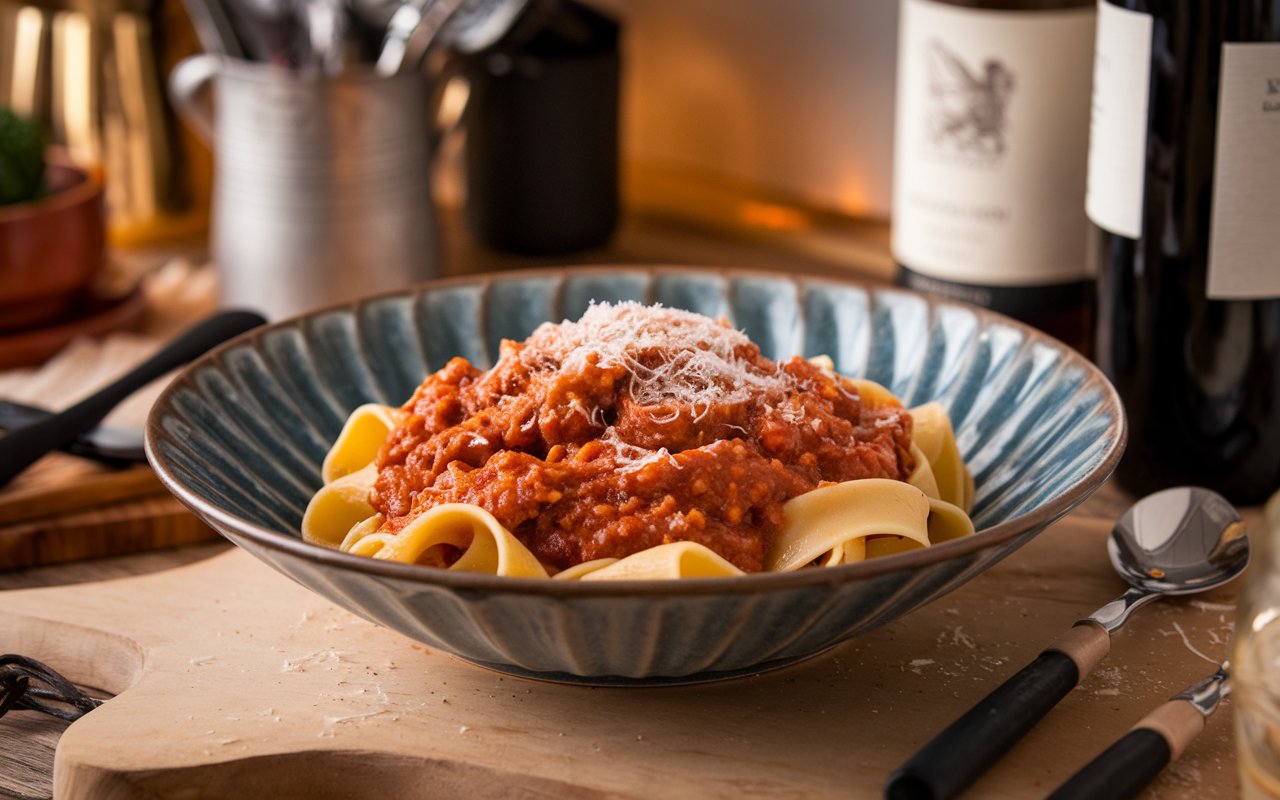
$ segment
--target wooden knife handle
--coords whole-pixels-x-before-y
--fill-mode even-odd
[[[1205,726],[1204,716],[1186,700],[1170,700],[1147,715],[1125,735],[1082,768],[1050,796],[1050,800],[1126,800],[1137,796],[1165,767],[1179,756]]]
[[[1133,729],[1089,763],[1049,796],[1049,800],[1117,800],[1135,797],[1170,761],[1171,752],[1166,740],[1156,731],[1146,728]]]

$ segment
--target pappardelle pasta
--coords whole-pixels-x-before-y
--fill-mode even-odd
[[[908,410],[880,384],[838,375],[827,357],[772,362],[740,332],[708,317],[658,306],[593,304],[578,322],[545,323],[523,342],[504,341],[495,367],[484,372],[458,357],[427,378],[402,408],[368,404],[353,411],[322,465],[323,484],[302,518],[302,536],[310,542],[367,557],[506,576],[588,581],[725,576],[838,565],[916,549],[972,534],[973,479],[960,456],[948,415],[937,402]]]

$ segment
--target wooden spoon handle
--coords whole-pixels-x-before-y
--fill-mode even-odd
[[[46,453],[66,445],[97,424],[121,401],[151,381],[197,357],[221,342],[265,323],[265,319],[252,311],[231,310],[217,313],[188,330],[148,359],[117,380],[64,411],[45,420],[10,432],[0,439],[0,486],[5,484]]]
[[[1109,649],[1109,636],[1101,627],[1083,622],[1065,633],[1031,663],[1005,682],[929,742],[891,776],[886,784],[885,797],[889,800],[945,800],[956,796],[979,777],[1015,744],[1094,668]]]

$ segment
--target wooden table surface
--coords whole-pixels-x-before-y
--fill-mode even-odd
[[[505,771],[559,784],[559,796],[645,798],[660,794],[649,772],[664,763],[652,750],[670,754],[669,777],[691,797],[735,797],[731,785],[703,779],[737,758],[743,781],[769,789],[761,797],[873,797],[888,772],[928,738],[1032,658],[1053,636],[1124,590],[1108,564],[1104,544],[1113,520],[1130,499],[1107,485],[1085,504],[1016,553],[955,592],[907,617],[788,670],[701,688],[591,691],[508,678],[452,660],[430,659],[431,671],[418,678],[412,668],[378,679],[393,701],[393,715],[361,722],[358,745],[376,752],[407,746],[432,764],[453,763],[461,773],[492,776],[492,758],[503,758]],[[226,782],[226,759],[244,758],[244,769],[257,770],[253,751],[325,746],[323,720],[367,713],[350,705],[326,709],[323,695],[282,683],[275,665],[300,653],[341,650],[341,672],[320,685],[357,687],[363,672],[393,662],[407,666],[424,649],[390,632],[380,631],[273,575],[263,575],[247,593],[225,588],[219,613],[239,614],[237,603],[251,602],[266,627],[241,643],[227,631],[205,629],[218,638],[219,668],[242,683],[244,671],[260,675],[239,689],[213,689],[207,698],[174,695],[158,707],[196,713],[190,722],[168,723],[175,742],[216,731],[215,740],[252,748],[246,754],[229,747],[201,776],[205,786]],[[1140,611],[1114,638],[1110,656],[967,795],[1002,800],[1042,796],[1169,696],[1213,671],[1230,646],[1237,583],[1194,598],[1163,601]],[[0,576],[4,590],[96,579],[123,608],[93,606],[85,618],[67,610],[84,607],[85,599],[58,600],[74,588],[0,594],[0,611],[57,620],[80,620],[95,630],[103,619],[118,621],[112,636],[162,625],[136,615],[125,591],[106,588],[118,578],[171,568],[227,551],[219,544],[81,564],[46,567]],[[1184,756],[1161,775],[1144,796],[1172,800],[1235,796],[1238,788],[1229,701]],[[0,786],[13,797],[49,797],[52,748],[64,726],[28,713],[0,719],[0,751],[7,755]],[[193,635],[185,650],[170,654],[160,678],[177,686],[218,683],[207,666],[211,639]],[[607,770],[549,772],[548,760],[571,762],[585,736],[618,760]],[[228,727],[271,705],[285,718],[276,735],[260,740]],[[623,720],[648,742],[644,760],[633,760],[615,728]],[[324,619],[333,639],[292,641],[299,620]],[[418,708],[442,681],[449,687],[448,711]],[[145,760],[159,756],[153,732],[125,750]],[[166,651],[182,644],[170,625],[158,633]],[[572,738],[556,732],[560,710],[569,715]],[[602,724],[589,711],[605,701],[612,710]],[[140,776],[135,797],[172,797],[172,793],[151,794]],[[771,752],[792,766],[764,770]],[[272,786],[273,775],[255,771],[256,785]],[[258,599],[282,597],[267,613]],[[1248,509],[1247,522],[1256,531],[1259,516]],[[133,723],[120,737],[139,736]]]
[[[839,658],[851,677],[873,682],[880,700],[857,715],[862,724],[893,726],[897,741],[922,742],[1018,668],[1065,627],[1124,589],[1107,564],[1103,544],[1112,519],[1129,503],[1121,491],[1107,485],[1078,510],[1023,549],[949,597],[822,658]],[[1032,733],[972,795],[1035,796],[1053,789],[1053,783],[1026,782],[1029,775],[1048,775],[1059,781],[1170,695],[1213,671],[1210,662],[1226,657],[1232,625],[1236,586],[1230,586],[1196,599],[1162,603],[1139,614],[1116,638],[1110,658],[1054,712],[1053,721]],[[726,239],[648,219],[629,219],[611,247],[576,259],[584,263],[661,262],[755,267],[846,274],[863,266],[862,277],[885,279],[888,261],[874,257],[860,264],[777,249],[759,241]],[[1234,797],[1238,792],[1229,702],[1190,750],[1146,792],[1149,798]],[[18,712],[0,720],[0,797],[50,797],[53,748],[64,725],[48,718]],[[0,591],[100,581],[173,568],[227,550],[221,543],[122,557],[0,573]],[[453,274],[528,263],[479,249],[454,232],[446,249]],[[947,689],[929,710],[912,705],[908,694],[925,683]],[[867,768],[885,774],[911,751],[899,748]],[[927,626],[930,645],[908,658],[893,643],[909,641],[918,649],[922,626]],[[959,608],[982,610],[965,618],[951,614]],[[1248,519],[1256,529],[1259,516],[1250,509]],[[1045,758],[1060,760],[1046,771]]]

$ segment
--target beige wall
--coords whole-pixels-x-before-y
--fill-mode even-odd
[[[897,0],[614,0],[608,4],[625,19],[624,147],[632,163],[674,166],[776,191],[827,208],[859,216],[888,217],[890,205]]]

